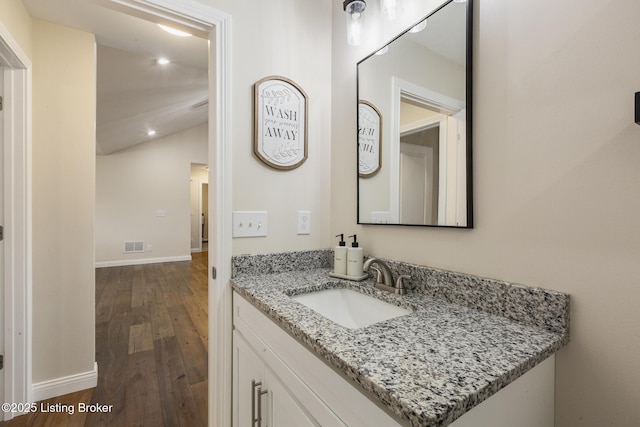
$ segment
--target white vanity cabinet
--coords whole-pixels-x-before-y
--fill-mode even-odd
[[[307,426],[390,427],[410,424],[392,416],[367,397],[349,381],[337,373],[238,294],[234,292],[233,427],[295,427]],[[454,421],[449,427],[484,427],[507,426],[530,427],[552,427],[554,423],[554,391],[555,363],[553,355],[507,386]],[[262,418],[261,422],[256,422],[259,412]]]
[[[298,426],[302,427],[311,426],[318,426],[319,424],[304,408],[294,395],[280,380],[265,362],[247,342],[240,333],[236,331],[233,336],[234,344],[234,362],[238,369],[234,371],[234,383],[237,400],[235,404],[237,409],[234,413],[234,424],[238,426]]]
[[[234,292],[233,375],[233,427],[287,427],[291,426],[356,427],[391,427],[401,425],[357,389],[240,296]],[[259,404],[263,423],[252,422],[252,413],[257,418]],[[252,411],[252,398],[256,405]],[[259,386],[251,385],[260,382]],[[265,393],[258,397],[261,391]]]

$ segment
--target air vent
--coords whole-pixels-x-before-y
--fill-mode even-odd
[[[144,250],[145,246],[144,241],[124,241],[124,253],[140,253],[144,252]]]

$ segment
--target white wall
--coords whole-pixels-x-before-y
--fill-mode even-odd
[[[44,381],[93,371],[95,358],[94,333],[94,260],[95,152],[95,48],[93,35],[33,19],[32,23],[33,63],[33,204],[33,274],[32,321],[33,382],[37,384]]]
[[[207,136],[208,126],[205,124],[120,151],[110,155],[97,156],[96,179],[96,262],[98,266],[143,262],[190,259],[191,216],[190,193],[191,163],[207,163]],[[145,253],[123,254],[123,241],[144,241],[146,246]],[[157,216],[157,211],[164,211],[166,216]]]
[[[640,380],[640,329],[638,273],[640,230],[637,224],[640,201],[640,127],[633,122],[633,96],[640,88],[640,57],[638,53],[640,2],[633,0],[608,1],[590,0],[551,2],[476,0],[474,43],[474,200],[475,228],[471,230],[356,225],[355,62],[377,47],[375,41],[390,33],[375,28],[375,34],[366,33],[372,42],[356,49],[346,45],[342,7],[334,3],[332,114],[332,202],[331,233],[357,232],[367,254],[569,292],[572,298],[571,343],[556,355],[556,427],[640,425],[640,407],[637,403]],[[373,12],[377,3],[367,2]]]
[[[199,0],[232,15],[233,95],[232,127],[233,185],[233,210],[268,210],[268,236],[260,238],[237,238],[233,240],[233,254],[274,252],[288,250],[326,248],[330,243],[329,236],[330,178],[329,173],[331,126],[331,11],[333,0],[279,0],[275,1]],[[270,168],[253,155],[253,83],[269,75],[280,75],[293,80],[307,93],[309,109],[308,144],[308,160],[295,170],[283,171]],[[311,210],[311,235],[296,235],[297,210]]]

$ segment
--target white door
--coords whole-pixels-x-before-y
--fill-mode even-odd
[[[233,407],[233,423],[234,427],[249,427],[257,425],[254,422],[257,416],[257,406],[261,406],[261,416],[266,419],[267,414],[265,410],[266,401],[265,396],[257,396],[257,387],[266,388],[264,384],[264,363],[251,347],[237,331],[233,331],[233,347],[234,352],[233,359],[233,388],[234,392]]]
[[[4,260],[5,255],[4,246],[4,237],[3,235],[0,244],[0,354],[3,359],[5,352],[4,337],[4,285],[5,287]],[[0,102],[0,225],[4,232],[4,116],[1,100]],[[0,369],[0,402],[4,402],[4,369]],[[0,66],[0,100],[4,98],[4,68]],[[4,412],[0,412],[0,421],[4,420]],[[4,366],[4,359],[2,363]]]
[[[305,427],[319,427],[320,425],[314,420],[280,380],[276,376],[268,367],[265,370],[265,381],[267,385],[270,399],[269,412],[269,422],[267,427],[284,427],[288,426]]]
[[[436,218],[433,218],[433,209],[432,205],[434,188],[433,175],[433,164],[434,160],[433,151],[430,147],[420,146],[413,144],[401,143],[400,154],[400,209],[401,223],[416,224],[433,224]]]

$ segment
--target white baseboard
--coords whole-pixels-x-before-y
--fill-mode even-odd
[[[40,401],[87,389],[96,387],[98,378],[98,366],[96,361],[93,370],[81,373],[33,384],[32,388],[33,401]]]
[[[191,261],[192,259],[191,255],[184,256],[162,257],[153,258],[137,259],[118,260],[110,261],[96,261],[95,266],[96,268],[107,267],[125,266],[136,265],[170,262],[185,261]]]

